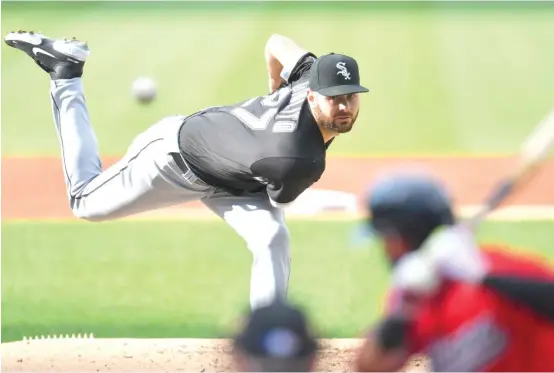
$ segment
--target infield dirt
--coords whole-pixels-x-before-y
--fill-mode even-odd
[[[370,182],[383,173],[391,169],[413,169],[423,171],[441,179],[450,190],[457,205],[472,205],[481,203],[493,186],[510,171],[514,164],[513,160],[505,157],[471,158],[454,157],[450,158],[328,158],[326,172],[314,188],[337,190],[362,195]],[[21,219],[73,219],[66,194],[60,158],[2,158],[2,220]],[[554,160],[547,163],[530,185],[507,202],[512,205],[554,205]],[[173,217],[176,211],[184,215],[207,209],[199,202],[193,202],[162,210]],[[118,159],[108,158],[103,160],[106,168]],[[156,216],[163,216],[165,213],[157,213]]]

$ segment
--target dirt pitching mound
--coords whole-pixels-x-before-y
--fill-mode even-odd
[[[46,339],[37,340],[2,343],[2,372],[170,372],[186,371],[191,372],[235,372],[230,356],[231,348],[228,340],[218,339]],[[317,370],[325,372],[345,372],[352,371],[351,365],[354,355],[354,349],[361,343],[355,339],[329,339],[321,341]],[[416,358],[406,367],[405,371],[428,371],[424,360]]]

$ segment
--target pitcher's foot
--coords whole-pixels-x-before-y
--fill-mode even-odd
[[[90,52],[87,44],[73,38],[72,40],[62,39],[52,39],[32,31],[28,32],[19,30],[21,31],[7,33],[4,41],[10,46],[24,52],[34,60],[44,71],[48,72],[53,80],[78,78],[82,76],[85,62],[88,57]]]

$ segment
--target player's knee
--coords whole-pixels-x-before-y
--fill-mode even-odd
[[[289,246],[290,238],[288,230],[286,226],[282,224],[278,224],[276,228],[266,237],[267,241],[266,240],[265,246],[272,249],[288,250]]]
[[[86,214],[84,214],[80,212],[75,212],[74,210],[74,216],[78,218],[79,219],[84,220],[90,222],[100,222],[109,220],[108,218],[102,215]]]
[[[72,197],[70,200],[70,207],[73,213],[76,218],[90,222],[101,222],[105,221],[114,220],[118,218],[120,214],[117,213],[117,209],[109,208],[99,208],[89,200],[82,198]]]
[[[271,240],[270,246],[280,247],[285,248],[288,250],[290,242],[290,237],[289,232],[286,226],[282,224],[280,224],[277,230],[273,236]]]
[[[76,218],[90,222],[101,222],[110,220],[114,219],[110,215],[100,211],[91,211],[86,209],[80,208],[72,208],[73,214]]]
[[[286,226],[282,224],[275,223],[265,229],[253,230],[252,235],[248,237],[243,237],[246,239],[249,249],[251,250],[255,257],[266,254],[269,255],[275,255],[275,253],[287,254],[289,250],[290,240],[289,232]]]

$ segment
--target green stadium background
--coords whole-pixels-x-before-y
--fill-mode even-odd
[[[354,132],[334,142],[329,157],[430,155],[435,156],[496,156],[513,152],[538,119],[552,106],[554,82],[554,5],[546,3],[468,2],[302,2],[217,3],[171,2],[2,2],[2,34],[19,29],[33,29],[54,37],[76,37],[88,41],[92,52],[84,74],[86,96],[102,156],[121,156],[135,135],[165,115],[191,112],[207,106],[237,102],[267,92],[263,46],[271,33],[283,33],[317,54],[333,52],[353,55],[360,63],[362,83],[372,91],[362,97],[362,109]],[[190,221],[112,222],[99,225],[76,221],[2,221],[2,343],[31,335],[92,333],[100,337],[223,337],[247,306],[251,256],[239,237],[221,221]],[[348,250],[348,238],[356,222],[348,221],[290,221],[293,254],[290,297],[305,306],[323,337],[354,337],[378,316],[387,284],[387,268],[376,245]],[[51,119],[48,77],[27,58],[2,44],[2,157],[59,156],[59,147]],[[554,258],[551,221],[487,222],[479,238],[516,245],[524,250]],[[151,105],[141,106],[131,96],[130,85],[137,76],[153,77],[158,88],[158,98]]]

